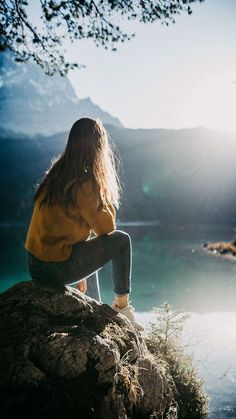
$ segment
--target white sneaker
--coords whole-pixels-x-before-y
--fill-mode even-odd
[[[144,331],[144,327],[134,319],[134,314],[133,314],[135,310],[133,306],[131,305],[130,304],[123,308],[119,308],[114,301],[112,304],[112,308],[121,314],[127,317],[131,322],[136,329],[140,331]]]

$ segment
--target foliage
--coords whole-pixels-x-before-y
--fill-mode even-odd
[[[173,380],[172,387],[178,407],[178,419],[202,419],[208,416],[208,398],[203,389],[204,382],[198,377],[197,372],[190,355],[186,354],[184,349],[181,344],[180,339],[184,324],[189,315],[179,310],[173,311],[171,307],[168,303],[164,303],[159,309],[155,307],[154,312],[156,316],[156,321],[151,323],[147,340],[148,347],[150,351],[156,358],[158,362],[165,365]]]
[[[124,32],[121,28],[119,22],[123,17],[145,23],[159,20],[164,24],[175,23],[174,16],[183,11],[192,14],[191,4],[195,2],[201,2],[205,0],[175,0],[161,1],[153,0],[149,1],[123,0],[100,0],[96,1],[86,0],[41,0],[33,4],[40,8],[40,25],[34,27],[29,16],[29,0],[1,0],[0,5],[0,52],[9,49],[14,52],[17,61],[26,62],[31,58],[45,70],[46,74],[52,75],[57,72],[64,76],[70,69],[82,66],[75,63],[67,62],[60,49],[63,40],[68,37],[71,42],[84,39],[92,39],[97,46],[101,45],[107,49],[116,50],[115,43],[132,39],[135,34]]]

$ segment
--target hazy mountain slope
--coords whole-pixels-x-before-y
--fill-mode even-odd
[[[185,130],[136,130],[116,128],[106,125],[107,129],[119,150],[123,164],[122,176],[123,188],[122,204],[118,214],[120,220],[154,220],[158,219],[162,222],[175,223],[196,223],[201,222],[236,223],[236,167],[235,163],[236,145],[233,138],[223,133],[201,128]],[[0,160],[2,187],[0,191],[0,198],[3,203],[0,212],[0,220],[27,220],[31,214],[32,205],[33,185],[39,180],[50,163],[51,159],[62,151],[67,138],[67,133],[60,133],[47,138],[37,136],[31,139],[22,139],[6,138],[1,140],[1,151]]]
[[[47,135],[64,131],[69,129],[74,121],[83,116],[97,117],[101,118],[103,122],[122,127],[122,125],[118,119],[113,117],[93,103],[90,98],[78,99],[74,90],[68,78],[57,75],[52,77],[46,76],[42,70],[34,64],[28,63],[26,64],[16,63],[10,53],[0,53],[0,126],[5,129],[27,134],[32,135],[39,133]]]
[[[200,128],[195,129],[173,130],[123,130],[113,129],[113,134],[121,151],[123,163],[124,179],[126,185],[121,214],[128,218],[132,204],[132,214],[135,218],[148,219],[153,219],[157,218],[174,222],[236,222],[236,167],[235,163],[236,147],[236,142],[234,137],[222,132]]]

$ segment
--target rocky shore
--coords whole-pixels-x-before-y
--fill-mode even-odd
[[[236,259],[236,242],[235,240],[231,242],[221,242],[209,243],[205,243],[203,246],[205,250],[213,254],[217,255],[221,255],[227,258],[234,259]]]
[[[49,287],[34,281],[22,282],[0,295],[0,324],[1,342],[0,365],[1,370],[0,387],[0,416],[5,419],[74,418],[86,419],[95,418],[101,419],[156,418],[201,418],[206,417],[201,412],[201,400],[197,405],[194,399],[191,381],[186,384],[183,379],[180,386],[175,380],[167,363],[147,347],[147,339],[134,329],[130,322],[107,305],[98,303],[71,287],[55,288]],[[196,414],[190,413],[195,409]]]

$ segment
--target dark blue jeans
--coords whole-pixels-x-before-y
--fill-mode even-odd
[[[88,286],[87,295],[100,301],[100,294],[98,278],[98,270],[102,268],[107,262],[112,261],[112,270],[114,290],[116,295],[124,295],[130,293],[131,289],[132,250],[130,236],[126,233],[120,230],[116,230],[111,233],[89,239],[85,241],[79,242],[74,245],[70,256],[66,261],[54,262],[46,262],[40,260],[27,251],[27,263],[30,274],[33,279],[37,279],[52,285],[61,284],[72,284],[84,278],[88,278],[87,285]]]

